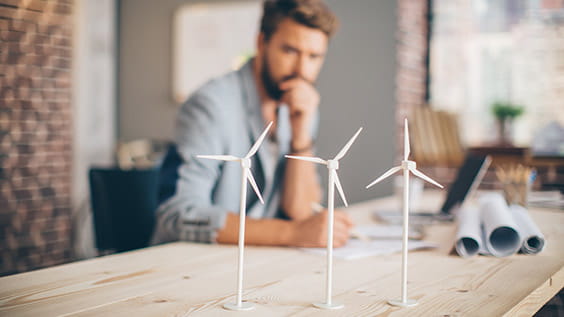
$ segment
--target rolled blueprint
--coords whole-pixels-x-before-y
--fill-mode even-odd
[[[463,257],[469,257],[477,254],[482,244],[482,235],[480,210],[475,208],[461,208],[457,214],[458,229],[456,239],[455,248],[458,254]]]
[[[513,218],[517,224],[519,229],[519,233],[521,237],[521,252],[527,254],[536,254],[540,252],[543,248],[545,244],[545,240],[543,235],[537,226],[531,218],[527,210],[523,207],[519,205],[511,205],[509,208],[512,214]]]
[[[505,200],[501,194],[497,193],[490,193],[480,198],[480,205],[484,238],[484,245],[486,253],[490,253],[497,257],[502,257],[511,255],[517,252],[521,247],[521,239],[517,230],[517,225],[513,218]]]

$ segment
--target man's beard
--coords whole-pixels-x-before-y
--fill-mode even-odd
[[[279,81],[275,81],[270,70],[270,64],[265,54],[262,61],[261,77],[265,90],[269,97],[277,101],[281,99],[285,91],[280,89],[280,84],[288,80],[296,78],[300,78],[314,86],[316,82],[312,82],[296,74],[293,74],[286,76]]]
[[[270,69],[270,65],[268,62],[266,55],[264,55],[262,62],[262,66],[261,77],[265,90],[269,97],[277,101],[279,101],[283,95],[284,91],[279,88],[280,83],[275,81],[271,73]]]

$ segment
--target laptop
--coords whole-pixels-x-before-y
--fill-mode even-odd
[[[419,224],[427,224],[431,223],[452,221],[454,219],[456,210],[461,207],[467,197],[477,188],[485,174],[491,162],[491,157],[484,155],[467,154],[463,164],[459,169],[455,179],[448,191],[447,195],[439,211],[433,212],[410,212],[409,222],[414,225]],[[401,212],[397,211],[382,210],[374,212],[374,216],[380,220],[390,223],[401,223],[403,220]]]

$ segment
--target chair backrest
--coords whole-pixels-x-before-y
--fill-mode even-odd
[[[444,111],[435,110],[427,106],[415,108],[412,113],[410,130],[412,131],[410,135],[412,147],[412,155],[419,165],[428,166],[440,166],[457,167],[461,165],[465,156],[465,151],[460,138],[458,124],[455,115]]]
[[[158,179],[159,169],[155,168],[139,170],[121,170],[117,168],[91,168],[89,174],[92,206],[96,236],[96,246],[98,250],[115,250],[119,252],[131,250],[147,246],[151,238],[155,224],[155,211],[157,207]]]
[[[161,166],[159,175],[158,204],[160,205],[174,195],[176,191],[177,182],[179,177],[179,167],[183,162],[183,160],[174,144],[169,145],[165,155]]]

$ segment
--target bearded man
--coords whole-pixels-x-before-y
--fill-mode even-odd
[[[313,156],[315,138],[317,131],[320,96],[314,85],[324,61],[329,41],[338,24],[337,18],[321,0],[266,0],[264,4],[256,55],[240,69],[210,81],[191,95],[179,111],[175,135],[175,151],[170,151],[163,164],[161,176],[160,205],[157,211],[157,225],[153,238],[153,244],[180,240],[202,242],[236,244],[238,240],[239,210],[241,176],[239,164],[195,158],[199,154],[244,156],[269,122],[274,122],[270,135],[253,158],[252,167],[256,181],[263,194],[265,205],[260,204],[253,190],[247,191],[246,243],[253,245],[324,247],[327,242],[327,210],[317,213],[312,211],[312,202],[320,202],[322,194],[315,165],[304,161],[284,159],[284,155]],[[346,244],[353,225],[349,217],[341,211],[336,211],[334,221],[334,247]]]

